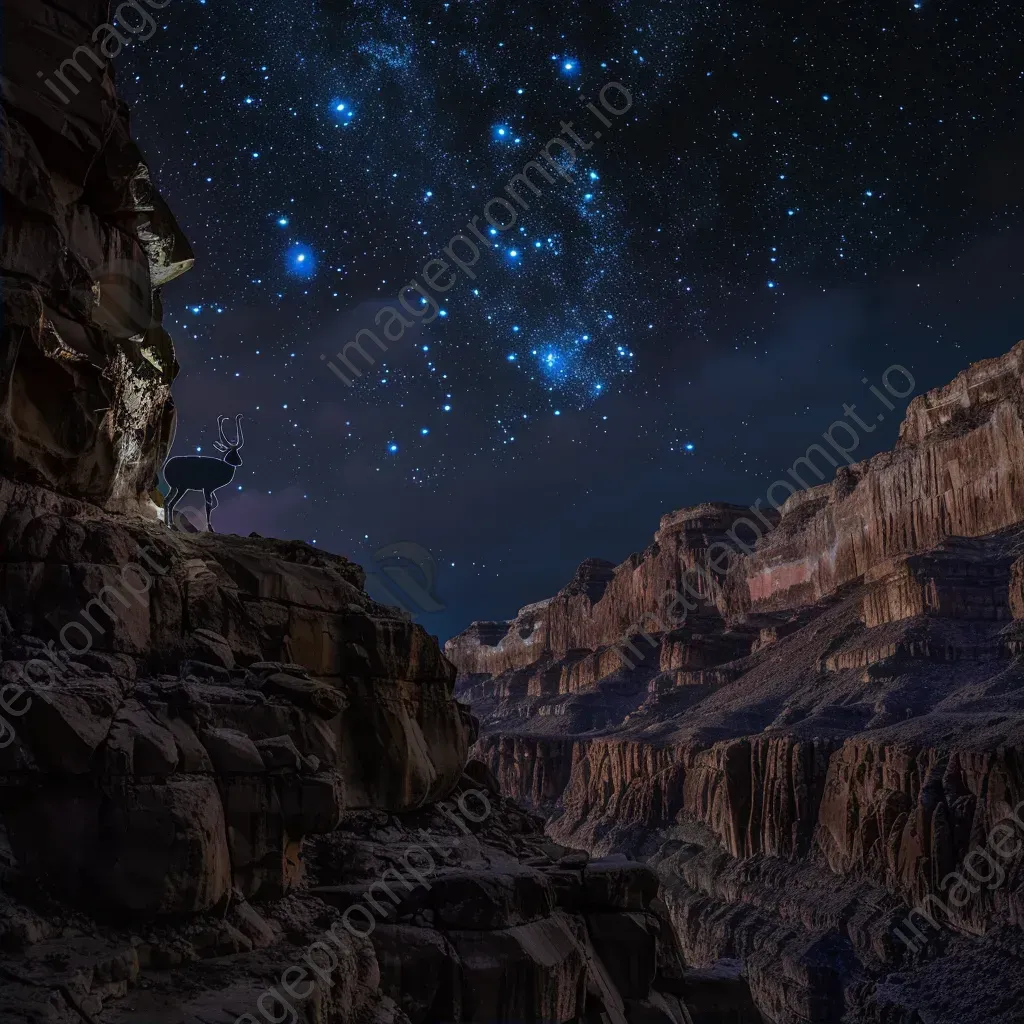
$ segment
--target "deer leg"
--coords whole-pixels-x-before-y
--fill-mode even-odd
[[[173,528],[173,512],[174,508],[181,498],[184,492],[177,488],[172,488],[165,499],[164,511],[165,515],[165,525],[169,528]]]
[[[208,532],[214,532],[212,525],[211,515],[212,511],[216,506],[216,500],[214,492],[204,491]]]

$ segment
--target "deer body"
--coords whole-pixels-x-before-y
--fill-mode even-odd
[[[227,417],[218,417],[218,429],[219,439],[213,447],[225,454],[222,459],[200,456],[175,457],[167,461],[163,468],[163,474],[169,489],[164,508],[166,525],[171,528],[174,508],[188,490],[202,490],[205,498],[208,530],[213,533],[211,513],[219,505],[215,492],[232,481],[236,468],[243,463],[238,453],[244,442],[241,426],[241,413],[236,418],[236,439],[232,442],[224,435],[223,424]]]

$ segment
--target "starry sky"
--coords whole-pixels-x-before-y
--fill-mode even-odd
[[[751,503],[843,413],[843,403],[878,405],[868,389],[895,362],[911,371],[918,391],[944,383],[972,360],[1000,353],[1024,335],[1021,23],[1017,3],[1003,2],[591,0],[558,4],[466,0],[444,3],[170,0],[151,39],[139,39],[117,60],[119,87],[132,108],[134,134],[197,256],[196,269],[166,288],[163,308],[182,369],[174,390],[180,416],[174,454],[213,453],[217,414],[245,416],[244,462],[214,519],[218,530],[301,539],[360,561],[443,640],[476,619],[502,618],[560,588],[585,556],[621,559],[647,545],[663,512],[709,499]],[[486,206],[556,134],[568,140],[567,123],[590,147],[552,148],[554,176],[508,229],[491,233],[471,271],[402,316],[408,326],[349,387],[328,366],[359,331],[388,323],[400,291],[449,245]],[[412,600],[386,553],[403,552],[430,577]],[[892,445],[905,401],[856,451],[859,458]],[[599,99],[611,81],[629,90],[629,111],[612,115]],[[616,109],[626,106],[617,88],[604,94]]]

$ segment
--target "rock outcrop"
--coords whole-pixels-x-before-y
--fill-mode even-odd
[[[156,475],[170,442],[175,422],[169,387],[177,370],[171,341],[161,326],[161,288],[193,265],[192,252],[151,180],[147,167],[130,135],[127,109],[116,95],[109,65],[94,53],[91,34],[111,16],[106,2],[12,0],[4,6],[3,100],[0,121],[4,223],[0,264],[3,388],[0,394],[0,472],[113,508],[137,507],[156,486]],[[68,63],[63,70],[75,88],[61,89],[53,77],[74,57],[83,71]]]
[[[12,739],[0,752],[8,835],[19,862],[44,865],[49,884],[80,904],[87,897],[102,907],[158,913],[207,911],[233,886],[248,898],[265,891],[280,894],[293,887],[302,836],[335,828],[341,811],[375,806],[401,813],[449,793],[463,773],[469,729],[452,696],[454,674],[431,638],[398,611],[376,605],[362,592],[363,572],[346,560],[300,544],[167,531],[155,522],[124,518],[28,486],[0,484],[0,533],[9,634],[2,673],[7,685],[25,689],[24,701],[12,702]],[[141,865],[131,852],[148,848],[155,856]],[[157,835],[175,837],[156,857]]]
[[[1004,356],[972,365],[950,385],[912,400],[895,450],[838,470],[835,481],[791,495],[778,511],[707,504],[665,516],[650,548],[615,567],[591,560],[565,591],[529,607],[509,624],[477,624],[445,647],[461,672],[456,690],[482,722],[476,751],[519,803],[545,815],[553,838],[598,853],[634,853],[659,869],[665,901],[688,964],[713,976],[737,975],[766,1021],[1016,1022],[1022,989],[1019,958],[1024,948],[1024,596],[1024,346],[1022,342]]]
[[[284,1012],[313,1024],[561,1021],[686,1024],[685,971],[653,870],[622,858],[602,860],[546,840],[541,821],[504,799],[486,766],[466,759],[477,725],[453,695],[455,671],[432,640],[402,612],[375,603],[362,591],[363,572],[345,559],[296,542],[169,532],[152,520],[115,513],[29,485],[0,480],[0,550],[4,551],[0,697],[5,733],[0,739],[0,958],[0,1018],[13,1024],[97,1019],[125,1024],[224,1024],[281,1019]]]

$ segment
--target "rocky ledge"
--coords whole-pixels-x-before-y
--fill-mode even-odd
[[[425,1024],[505,1021],[688,1024],[685,970],[654,871],[624,858],[598,859],[545,838],[541,820],[511,804],[481,761],[466,763],[476,724],[453,695],[455,671],[434,642],[402,612],[376,604],[365,593],[359,567],[302,543],[169,532],[153,521],[116,514],[36,487],[0,480],[0,531],[4,602],[0,617],[0,706],[4,711],[0,756],[0,1019],[11,1024],[226,1024],[298,1020],[308,1024]],[[714,1006],[743,1002],[738,978],[702,980],[700,998]]]
[[[512,623],[478,623],[445,647],[460,671],[456,692],[482,721],[475,752],[522,805],[546,816],[551,837],[596,853],[630,852],[657,868],[673,924],[688,963],[715,976],[732,969],[746,982],[763,1019],[774,1022],[1018,1022],[1024,948],[1024,590],[1024,346],[1023,342],[1004,356],[973,365],[949,385],[912,400],[894,450],[838,470],[834,482],[793,494],[777,511],[709,503],[665,516],[651,546],[617,566],[590,559],[560,594],[526,607]]]

